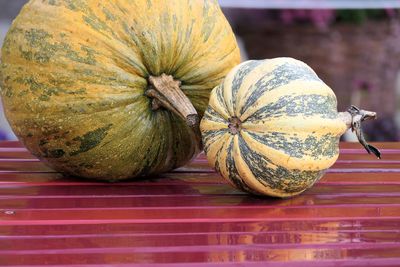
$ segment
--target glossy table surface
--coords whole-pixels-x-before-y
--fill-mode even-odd
[[[54,172],[29,154],[18,142],[2,142],[0,146],[0,266],[29,266],[38,265],[61,266],[186,266],[190,267],[205,266],[400,266],[400,143],[380,143],[375,145],[382,150],[383,157],[381,161],[367,154],[359,144],[342,143],[340,159],[315,186],[298,197],[284,200],[264,197],[253,197],[233,189],[228,185],[209,167],[203,154],[185,168],[153,178],[111,184],[66,177]]]

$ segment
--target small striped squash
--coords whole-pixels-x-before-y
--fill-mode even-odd
[[[185,164],[200,151],[200,134],[197,125],[207,105],[210,92],[240,60],[238,47],[233,33],[216,0],[31,0],[24,7],[7,34],[2,50],[0,77],[1,93],[7,117],[15,133],[32,153],[58,171],[77,176],[107,180],[118,180],[168,171]]]
[[[205,152],[211,165],[236,188],[255,194],[282,197],[289,197],[299,194],[313,185],[338,158],[338,147],[339,137],[350,127],[352,118],[349,114],[338,113],[336,96],[328,86],[320,80],[313,70],[303,62],[290,58],[277,58],[268,60],[248,61],[237,66],[228,74],[223,83],[212,91],[209,105],[201,122],[201,128]]]

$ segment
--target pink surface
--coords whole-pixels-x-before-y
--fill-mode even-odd
[[[341,155],[338,161],[319,183],[298,197],[284,200],[264,197],[253,197],[233,189],[217,174],[209,168],[203,155],[184,168],[147,180],[129,181],[115,184],[65,177],[43,165],[16,142],[2,142],[0,146],[0,266],[28,266],[37,265],[60,266],[180,266],[196,267],[205,266],[400,266],[400,143],[387,143],[375,144],[383,151],[383,160],[379,161],[367,154],[358,144],[341,144]]]

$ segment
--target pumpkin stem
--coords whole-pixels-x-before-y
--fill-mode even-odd
[[[149,80],[150,85],[148,89],[145,93],[148,97],[152,98],[152,109],[157,110],[161,108],[165,108],[185,120],[188,126],[192,127],[199,123],[199,118],[196,110],[191,102],[187,96],[183,92],[180,88],[181,82],[173,79],[174,78],[170,75],[163,74],[157,77],[151,76],[150,75]]]
[[[178,80],[174,80],[171,75],[167,75],[163,73],[159,76],[150,76],[148,80],[149,80],[149,88],[146,90],[145,95],[153,99],[151,104],[152,110],[157,110],[161,108],[164,108],[172,112],[183,119],[186,123],[193,131],[198,142],[201,148],[201,134],[199,125],[200,123],[199,116],[196,110],[190,100],[183,92],[180,87],[182,83]]]
[[[377,118],[377,114],[374,112],[362,110],[352,105],[346,112],[340,112],[339,115],[340,119],[345,123],[346,123],[347,129],[352,129],[353,133],[354,131],[359,141],[364,147],[369,154],[373,153],[377,158],[381,159],[381,154],[379,150],[373,146],[367,143],[363,134],[361,126],[361,123],[366,120],[372,120]]]

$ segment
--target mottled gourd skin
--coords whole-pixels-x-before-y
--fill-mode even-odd
[[[209,104],[201,123],[204,147],[209,161],[221,175],[239,189],[256,194],[283,197],[287,197],[299,194],[314,184],[337,159],[339,138],[347,128],[345,123],[338,117],[336,96],[330,88],[320,80],[313,70],[303,62],[290,58],[278,58],[273,59],[245,62],[236,67],[228,74],[223,83],[212,91]]]
[[[219,84],[228,71],[240,62],[238,48],[232,31],[220,9],[216,0],[197,1],[185,0],[31,0],[22,10],[7,34],[2,51],[1,76],[2,97],[7,118],[16,134],[31,152],[57,170],[73,175],[108,180],[117,180],[167,171],[183,165],[196,155],[198,149],[192,133],[183,120],[164,109],[153,111],[150,105],[151,100],[143,94],[148,87],[148,77],[165,73],[182,82],[181,89],[189,97],[200,116],[204,113],[212,88]]]

